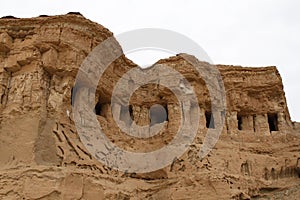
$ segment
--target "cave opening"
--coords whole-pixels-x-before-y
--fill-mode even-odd
[[[95,114],[99,116],[103,116],[104,118],[102,110],[102,105],[99,101],[95,106],[94,111]]]
[[[274,114],[268,113],[268,121],[270,132],[274,131],[278,131],[278,118],[277,114]]]
[[[243,130],[242,116],[238,115],[237,114],[238,126],[238,130]]]
[[[206,111],[205,113],[206,123],[206,127],[209,128],[214,129],[215,127],[214,118],[212,112]]]

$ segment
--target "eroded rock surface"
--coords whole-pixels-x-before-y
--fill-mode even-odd
[[[182,156],[174,159],[169,166],[154,172],[141,174],[117,171],[102,164],[91,154],[81,142],[74,123],[71,102],[75,78],[80,66],[89,53],[100,43],[113,36],[109,30],[86,19],[77,13],[72,13],[67,15],[50,17],[44,16],[28,19],[17,19],[10,17],[0,19],[0,199],[148,199],[262,199],[266,198],[281,199],[298,199],[300,195],[300,131],[299,124],[291,121],[286,101],[281,78],[276,67],[251,68],[247,67],[217,65],[222,77],[226,92],[226,101],[225,124],[219,140],[214,149],[204,159],[199,159],[198,154],[208,129],[214,127],[210,96],[204,80],[184,57],[196,60],[191,56],[182,54],[158,61],[155,65],[166,65],[178,71],[189,81],[197,95],[200,119],[198,122],[190,121],[200,125],[195,139]],[[180,103],[169,89],[154,82],[138,89],[131,98],[129,113],[125,112],[121,97],[115,113],[124,124],[130,126],[129,118],[139,125],[164,125],[159,134],[148,139],[137,139],[124,134],[113,120],[110,101],[114,85],[127,71],[138,66],[122,55],[107,67],[96,89],[96,99],[90,106],[96,114],[97,118],[108,138],[119,146],[130,151],[145,152],[161,148],[170,142],[180,125],[182,112],[193,112],[193,104],[181,112]],[[162,118],[156,118],[150,115],[151,106],[159,103],[165,109],[167,116]],[[124,86],[124,92],[136,83],[128,79],[128,85]],[[195,60],[198,65],[209,66],[210,64]],[[173,80],[175,84],[181,85],[180,80]],[[167,78],[168,74],[162,76]]]

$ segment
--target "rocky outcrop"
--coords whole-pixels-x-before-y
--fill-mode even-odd
[[[82,144],[75,126],[72,109],[72,95],[77,92],[72,89],[79,67],[90,52],[100,43],[113,36],[111,32],[102,26],[86,19],[77,13],[71,13],[66,15],[49,17],[45,16],[28,19],[18,19],[7,17],[0,19],[0,199],[231,199],[269,198],[280,199],[298,199],[300,183],[299,125],[291,121],[286,101],[281,78],[276,67],[251,68],[247,67],[217,65],[224,83],[226,94],[225,124],[219,140],[215,147],[206,157],[199,159],[198,154],[208,130],[214,128],[214,123],[210,95],[204,80],[183,57],[196,59],[191,56],[183,54],[158,61],[155,65],[167,65],[181,73],[190,83],[196,93],[200,110],[200,116],[199,125],[196,137],[186,152],[164,168],[150,173],[128,173],[115,170],[100,163]],[[126,124],[129,115],[137,125],[163,124],[163,128],[158,135],[145,139],[133,138],[123,133],[113,120],[110,100],[113,86],[128,70],[139,67],[123,55],[108,66],[102,77],[96,90],[95,102],[91,105],[95,110],[97,118],[108,138],[122,148],[132,151],[146,152],[161,148],[170,142],[179,126],[182,115],[178,101],[171,91],[155,82],[140,88],[131,96],[129,113],[122,112],[122,98],[116,114]],[[154,104],[161,104],[166,111],[167,116],[161,119],[151,117],[150,112],[160,112],[158,107],[151,109]],[[211,65],[204,62],[197,61],[197,65]],[[193,112],[191,105],[187,110]]]

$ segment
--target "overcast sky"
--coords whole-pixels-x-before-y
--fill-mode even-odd
[[[248,66],[277,66],[283,79],[289,108],[293,120],[300,121],[300,65],[298,60],[300,51],[300,1],[294,0],[211,0],[204,1],[198,0],[110,0],[103,1],[97,0],[82,1],[77,0],[6,0],[0,3],[0,16],[12,15],[18,17],[34,17],[42,14],[49,15],[65,14],[71,11],[79,12],[91,20],[103,25],[112,31],[115,35],[138,28],[160,28],[172,30],[185,35],[199,44],[207,53],[215,64],[230,64]],[[169,56],[161,52],[147,52],[143,54],[140,52],[130,56],[137,63],[142,65],[154,63],[159,57]],[[145,59],[146,53],[148,57]]]

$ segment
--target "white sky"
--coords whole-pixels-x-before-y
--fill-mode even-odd
[[[138,28],[160,28],[172,30],[185,35],[199,44],[208,54],[215,64],[230,64],[248,66],[268,66],[273,65],[277,66],[283,79],[289,108],[293,120],[300,121],[300,65],[298,61],[300,50],[300,1],[294,0],[210,0],[203,1],[199,0],[105,0],[28,0],[24,1],[20,0],[2,0],[0,7],[0,16],[12,15],[18,17],[34,17],[43,14],[50,15],[65,14],[71,11],[79,12],[91,20],[103,25],[112,31],[115,35]],[[155,52],[145,53],[138,52],[134,55],[128,55],[137,63],[142,65],[154,63],[160,57],[167,57],[166,53]],[[147,54],[147,60],[144,59]]]

